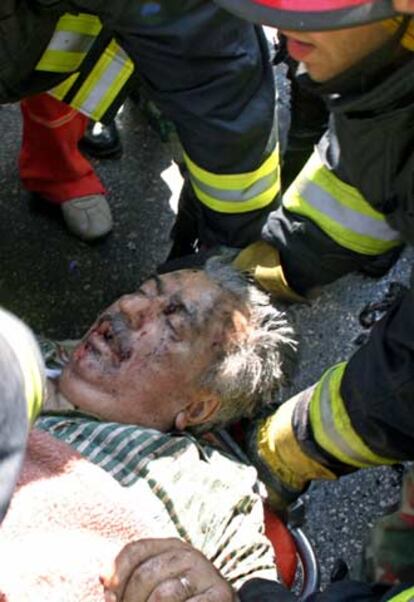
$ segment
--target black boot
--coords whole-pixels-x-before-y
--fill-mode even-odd
[[[107,125],[98,122],[90,121],[88,125],[85,133],[79,144],[80,150],[93,157],[100,158],[109,158],[116,159],[121,157],[123,149],[118,130],[114,120]]]

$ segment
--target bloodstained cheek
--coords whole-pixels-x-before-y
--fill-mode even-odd
[[[73,359],[76,361],[83,359],[87,352],[86,345],[85,343],[81,343],[75,350],[73,353]]]

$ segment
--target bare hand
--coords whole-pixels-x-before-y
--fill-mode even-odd
[[[237,602],[236,594],[212,564],[202,553],[196,550],[188,544],[176,539],[145,539],[129,544],[120,552],[115,561],[112,575],[104,576],[101,580],[105,588],[105,602]]]

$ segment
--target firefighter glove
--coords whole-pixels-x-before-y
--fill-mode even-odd
[[[234,267],[244,272],[251,274],[258,285],[277,299],[290,302],[306,303],[307,300],[290,288],[284,275],[280,260],[279,252],[272,246],[264,241],[259,241],[249,245],[238,254],[233,262]]]

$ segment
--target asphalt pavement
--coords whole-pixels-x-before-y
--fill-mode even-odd
[[[67,233],[58,213],[33,207],[19,181],[17,166],[21,132],[20,112],[17,106],[0,107],[1,144],[0,149],[0,204],[2,216],[0,223],[0,303],[22,317],[39,334],[60,339],[80,337],[99,311],[123,293],[132,291],[142,278],[154,271],[155,266],[166,258],[169,248],[169,231],[172,226],[180,182],[178,171],[171,163],[169,150],[149,127],[136,106],[130,103],[117,118],[124,144],[124,156],[119,160],[95,161],[96,169],[105,183],[115,222],[113,233],[105,241],[91,245],[79,241]],[[283,393],[285,398],[316,381],[326,367],[349,357],[358,348],[365,331],[357,318],[367,302],[383,299],[391,281],[407,283],[414,255],[409,249],[385,278],[376,281],[358,275],[347,277],[328,287],[310,307],[294,307],[289,312],[301,337],[301,354],[299,367],[293,385]],[[337,482],[313,484],[305,496],[307,507],[306,529],[316,547],[322,568],[323,582],[327,581],[336,559],[342,558],[350,564],[358,557],[364,537],[375,519],[399,498],[400,472],[389,467],[361,472],[342,478]]]

